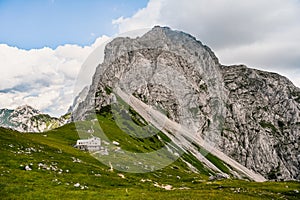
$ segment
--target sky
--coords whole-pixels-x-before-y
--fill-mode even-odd
[[[26,1],[18,0],[0,0],[0,43],[4,43],[13,46],[24,49],[33,49],[48,47],[54,49],[60,45],[66,44],[91,45],[97,37],[104,35],[114,35],[117,31],[117,26],[112,26],[112,19],[122,16],[131,17],[139,8],[147,6],[147,0],[112,0],[114,1],[100,0],[77,1],[71,0],[30,0]]]
[[[15,108],[20,105],[28,104],[49,114],[57,116],[65,113],[73,101],[73,91],[77,76],[86,58],[102,43],[121,33],[138,29],[151,27],[155,25],[168,26],[175,29],[190,33],[213,50],[222,64],[245,64],[250,67],[279,73],[289,78],[296,85],[300,87],[300,0],[191,0],[187,1],[177,0],[125,0],[97,1],[35,0],[29,1],[0,0],[0,72],[2,76],[0,83],[0,108]]]

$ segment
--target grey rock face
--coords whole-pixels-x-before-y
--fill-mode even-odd
[[[164,113],[171,119],[189,128],[195,135],[206,139],[228,155],[247,167],[261,174],[269,179],[300,179],[299,173],[300,169],[299,141],[300,133],[300,90],[284,77],[277,74],[251,69],[244,66],[224,66],[220,65],[217,58],[211,50],[193,37],[185,33],[173,31],[168,28],[155,27],[143,36],[135,39],[125,38],[116,38],[105,47],[105,57],[103,63],[98,66],[93,77],[93,81],[85,100],[77,104],[73,114],[73,120],[79,120],[84,119],[86,115],[94,109],[99,110],[104,106],[112,103],[116,99],[112,92],[116,86],[124,91],[135,96],[147,104]]]
[[[133,94],[141,99],[150,105],[154,106],[163,112],[172,119],[185,125],[198,129],[202,129],[208,126],[209,120],[211,123],[216,112],[220,111],[212,108],[211,104],[214,97],[221,99],[220,95],[222,90],[219,84],[222,78],[219,68],[218,60],[209,48],[203,45],[193,37],[185,33],[172,31],[168,28],[155,27],[152,31],[146,33],[143,37],[135,39],[125,38],[117,38],[106,46],[104,62],[98,67],[94,76],[92,85],[85,101],[78,105],[73,114],[74,120],[80,120],[88,110],[96,106],[96,111],[106,105],[111,103],[111,90],[116,87],[120,87],[129,94]]]
[[[299,146],[300,138],[300,90],[284,77],[274,73],[266,72],[248,68],[245,66],[222,66],[224,82],[228,97],[226,104],[226,118],[222,133],[222,142],[218,144],[222,150],[228,155],[234,158],[242,164],[251,169],[262,174],[267,178],[272,179],[295,179],[299,180],[300,160]]]

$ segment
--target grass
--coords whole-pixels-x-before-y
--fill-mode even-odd
[[[79,138],[75,125],[71,123],[57,129],[43,133],[21,133],[8,129],[0,128],[0,199],[157,199],[263,199],[299,199],[300,184],[296,182],[272,182],[258,183],[240,180],[207,181],[212,172],[207,169],[190,154],[183,154],[181,158],[163,169],[147,173],[128,173],[115,170],[111,172],[109,166],[105,165],[86,152],[73,148],[73,146]],[[122,149],[135,152],[150,152],[161,148],[168,139],[163,134],[160,141],[157,135],[146,138],[137,138],[122,131],[115,123],[110,113],[98,115],[98,120],[104,132],[108,138],[119,142]],[[171,185],[176,189],[168,191],[154,186],[155,183],[162,185]],[[200,173],[193,173],[183,160],[187,161],[197,168]],[[222,164],[211,155],[207,158],[216,164]],[[89,127],[91,122],[81,122],[81,126]],[[26,165],[30,166],[31,171],[23,170]],[[46,168],[38,167],[39,163],[45,164]],[[83,188],[74,186],[78,182]],[[125,178],[120,177],[120,172]]]
[[[230,168],[221,160],[207,151],[205,149],[194,143],[192,144],[196,147],[197,147],[199,152],[213,164],[219,169],[223,172],[229,174],[230,174]]]

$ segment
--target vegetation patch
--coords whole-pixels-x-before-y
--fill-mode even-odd
[[[106,94],[110,95],[112,93],[112,89],[110,87],[106,86],[105,89]]]
[[[262,126],[260,127],[271,129],[273,133],[276,133],[277,131],[276,127],[271,123],[270,122],[262,121],[258,123]]]

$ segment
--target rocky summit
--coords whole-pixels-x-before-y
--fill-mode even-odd
[[[299,151],[300,127],[300,89],[296,87],[286,78],[277,74],[249,68],[243,65],[227,66],[221,65],[212,50],[190,35],[179,31],[174,31],[169,28],[156,26],[141,37],[133,38],[116,38],[106,46],[104,61],[98,66],[94,75],[92,84],[83,101],[75,102],[72,119],[76,121],[84,119],[94,109],[98,111],[116,101],[115,89],[118,88],[164,114],[171,120],[182,125],[190,131],[186,138],[202,138],[213,148],[217,149],[244,166],[269,180],[300,180],[300,155]],[[188,139],[183,141],[185,149],[193,153],[197,158],[201,159],[197,154],[199,144],[195,141],[187,145]],[[237,173],[237,177],[243,177]],[[223,160],[230,165],[229,161]]]

